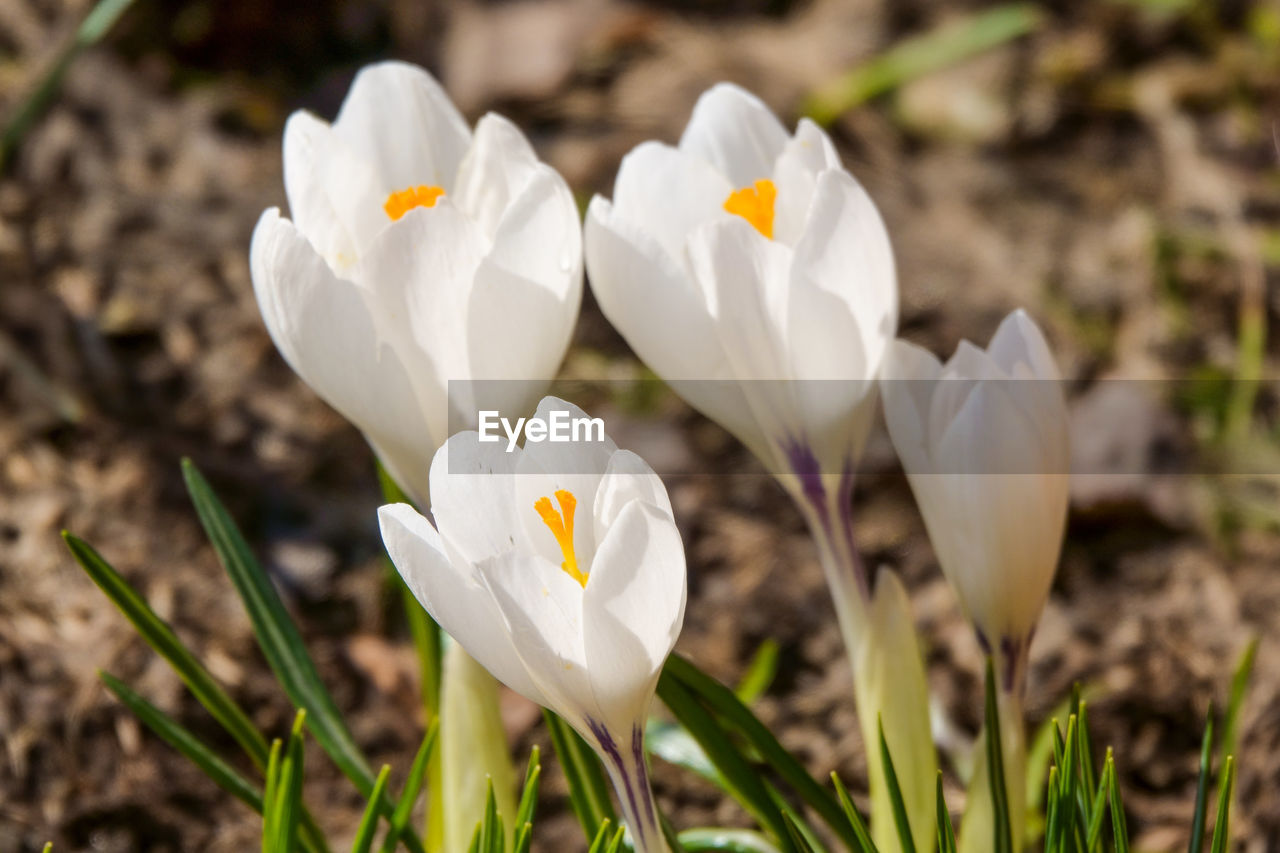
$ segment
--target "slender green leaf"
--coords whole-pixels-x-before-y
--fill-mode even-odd
[[[485,806],[482,818],[473,836],[471,846],[482,853],[503,853],[504,837],[504,831],[501,817],[498,815],[492,780],[491,778],[488,783]]]
[[[1218,808],[1211,848],[1211,853],[1226,853],[1230,842],[1229,817],[1233,791],[1235,771],[1234,756],[1228,755],[1224,763],[1218,798]]]
[[[1252,673],[1258,644],[1258,637],[1255,635],[1250,639],[1237,665],[1232,680],[1224,724],[1224,729],[1221,754],[1225,756],[1232,756],[1236,755],[1239,717]]]
[[[997,853],[1013,853],[1012,834],[1003,759],[1003,740],[996,696],[996,685],[993,660],[988,656],[986,663],[985,690],[985,740],[990,792],[993,804],[994,843],[993,850]]]
[[[534,819],[537,797],[538,784],[541,772],[540,755],[540,749],[535,745],[531,751],[530,757],[514,824],[517,828],[531,823]]]
[[[1103,773],[1094,801],[1087,830],[1086,847],[1087,851],[1096,851],[1100,842],[1102,826],[1111,785],[1113,784],[1114,764],[1109,762],[1104,768]]]
[[[371,850],[379,819],[378,804],[387,788],[391,769],[390,765],[383,765],[376,778],[375,784],[356,834],[351,853],[367,853]]]
[[[829,125],[845,112],[875,97],[912,80],[955,64],[1038,29],[1045,19],[1043,12],[1033,3],[1011,3],[990,8],[958,20],[952,20],[927,33],[904,40],[873,59],[852,69],[810,95],[801,110],[820,125]]]
[[[805,833],[801,831],[790,813],[784,811],[783,814],[788,831],[788,836],[795,849],[801,853],[818,853],[818,849],[812,844],[809,838]]]
[[[430,723],[411,765],[405,786],[390,818],[390,825],[381,849],[383,853],[390,853],[398,842],[405,837],[414,806],[421,791],[428,766],[430,762],[437,739],[439,724],[438,718]]]
[[[678,680],[720,717],[742,735],[761,757],[840,838],[847,845],[852,845],[856,839],[836,799],[819,783],[809,773],[740,699],[734,692],[703,672],[685,658],[673,653],[666,662],[663,672]]]
[[[878,853],[878,849],[872,840],[866,824],[843,783],[837,774],[833,772],[831,777],[837,796],[855,837],[855,843],[858,853]]]
[[[604,853],[606,846],[611,838],[610,832],[612,821],[605,819],[601,823],[593,837],[589,848],[588,853]]]
[[[608,793],[607,785],[598,758],[571,727],[552,712],[544,710],[544,718],[569,789],[571,806],[581,825],[588,840],[596,838],[604,821],[616,819]]]
[[[623,846],[625,832],[625,828],[620,826],[617,830],[606,848],[605,853],[619,853]]]
[[[532,824],[526,823],[517,828],[513,847],[514,853],[527,853],[531,850],[532,836]]]
[[[884,732],[882,719],[878,719],[879,741],[879,748],[885,775],[885,780],[892,807],[893,814],[900,844],[904,853],[915,853],[915,847],[905,804],[889,747]]]
[[[763,641],[756,651],[735,691],[738,698],[744,705],[750,705],[767,691],[776,676],[779,654],[779,643],[771,638]]]
[[[942,771],[937,773],[936,790],[936,799],[938,848],[941,853],[956,853],[957,847],[954,829],[944,795]]]
[[[1084,797],[1092,799],[1097,793],[1097,775],[1093,757],[1092,746],[1088,724],[1088,709],[1086,700],[1080,699],[1077,704],[1075,712],[1078,722],[1076,729],[1077,737],[1076,747],[1078,751],[1077,764],[1081,773],[1081,781]]]
[[[278,739],[274,739],[271,744],[265,778],[263,801],[263,818],[262,849],[263,853],[276,853],[277,829],[279,796],[278,798],[282,742]]]
[[[722,790],[728,791],[727,783],[699,745],[685,729],[677,723],[652,718],[646,723],[645,744],[649,752],[667,762],[687,770],[717,786]]]
[[[52,842],[47,842],[42,849],[42,853],[52,853],[53,847]]]
[[[1122,800],[1119,788],[1119,783],[1112,752],[1108,749],[1106,759],[1106,774],[1109,782],[1108,793],[1113,834],[1116,853],[1128,853],[1130,848],[1127,827]]]
[[[1210,703],[1206,718],[1206,722],[1202,742],[1200,764],[1191,832],[1188,849],[1190,853],[1198,853],[1202,851],[1208,805],[1208,795],[1212,768],[1213,736],[1214,719],[1212,702]]]
[[[148,604],[98,552],[81,539],[64,531],[63,537],[74,557],[89,577],[125,616],[151,648],[167,661],[195,697],[244,750],[257,768],[265,768],[268,755],[267,741],[248,716],[221,687],[195,656]]]
[[[220,787],[258,812],[262,812],[262,794],[256,787],[215,754],[192,733],[109,673],[99,671],[99,677],[117,698],[152,731],[194,764]]]
[[[777,808],[757,770],[753,768],[714,717],[672,672],[669,659],[668,666],[659,677],[658,694],[667,707],[699,744],[725,779],[736,799],[780,842],[790,849],[788,828],[781,811]]]
[[[279,596],[228,513],[190,459],[184,459],[182,468],[187,487],[203,526],[222,564],[245,605],[261,650],[294,706],[308,711],[308,727],[322,748],[365,798],[371,795],[375,778],[320,677]],[[412,853],[424,853],[421,842],[410,828],[406,827],[401,838]],[[385,813],[392,813],[394,806],[387,797],[381,806]]]
[[[304,773],[304,755],[302,731],[306,715],[305,710],[298,710],[287,744],[284,749],[276,795],[274,827],[275,833],[275,849],[281,853],[293,853],[296,847],[301,811],[301,798]]]

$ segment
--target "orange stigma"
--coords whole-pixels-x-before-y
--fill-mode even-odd
[[[732,192],[723,204],[723,208],[728,212],[742,217],[766,238],[772,239],[775,213],[776,187],[770,179],[759,179],[751,186]]]
[[[554,510],[550,497],[541,497],[534,503],[534,508],[555,537],[564,558],[562,569],[585,589],[589,577],[582,573],[578,566],[574,546],[574,517],[576,506],[576,498],[571,492],[562,489],[553,492],[560,506],[560,511]]]
[[[389,217],[394,221],[398,220],[408,212],[417,207],[433,207],[441,196],[445,196],[445,191],[442,187],[434,186],[420,185],[395,192],[390,194],[384,204],[384,209]]]

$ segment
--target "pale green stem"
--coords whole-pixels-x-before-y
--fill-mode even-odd
[[[1025,847],[1027,802],[1026,791],[1027,756],[1023,703],[1025,658],[1024,650],[1015,666],[1015,675],[1006,684],[1003,677],[997,691],[997,708],[1000,725],[1011,834],[1014,851],[1021,851]],[[984,730],[975,746],[974,772],[969,785],[966,806],[959,833],[958,846],[961,853],[990,853],[994,839],[994,808],[990,790],[989,772],[985,738],[990,734]],[[1002,672],[1002,655],[996,654],[997,673]]]
[[[429,832],[428,845],[432,853],[450,853],[467,850],[476,826],[483,818],[489,782],[492,778],[498,812],[504,817],[507,831],[503,849],[511,850],[512,824],[516,813],[515,792],[516,780],[498,704],[498,684],[491,675],[456,643],[450,642],[445,652],[442,677],[440,723],[441,784],[438,799],[433,793],[432,808],[438,806],[438,811],[428,815],[429,828],[443,827],[443,833]]]
[[[824,477],[821,495],[816,490],[793,493],[815,540],[853,672],[856,704],[867,758],[871,800],[871,830],[875,844],[882,853],[900,853],[901,849],[880,753],[880,720],[900,785],[917,853],[932,853],[936,842],[936,813],[935,794],[937,759],[930,727],[927,681],[908,598],[895,574],[884,568],[873,590],[854,543],[848,506],[851,496],[848,486],[830,477]]]

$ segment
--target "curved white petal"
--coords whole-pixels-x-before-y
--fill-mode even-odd
[[[485,235],[492,239],[501,220],[514,199],[523,192],[541,166],[536,154],[521,131],[507,119],[495,113],[488,113],[477,123],[471,144],[459,167],[453,194],[454,202],[471,217]]]
[[[401,484],[419,499],[426,493],[426,460],[435,449],[438,434],[431,433],[404,364],[394,350],[382,344],[377,326],[363,292],[351,282],[338,278],[292,224],[272,208],[264,213],[255,229],[250,250],[251,271],[256,296],[270,335],[287,362],[316,393],[364,432],[389,466],[405,478]]]
[[[481,564],[479,571],[494,600],[504,617],[517,653],[526,671],[545,698],[543,703],[575,723],[600,716],[591,682],[598,675],[588,668],[583,643],[583,588],[556,565],[536,556],[510,552]]]
[[[617,731],[627,731],[627,724],[642,724],[659,672],[682,627],[686,600],[686,564],[680,536],[673,520],[655,506],[635,501],[626,506],[600,544],[583,597],[583,635],[585,652],[597,703],[607,719],[600,721]]]
[[[779,120],[759,98],[734,84],[720,83],[703,93],[696,104],[689,122],[679,142],[679,149],[701,158],[712,165],[736,187],[741,188],[773,175],[775,162],[784,149],[789,135]]]
[[[335,270],[342,271],[353,266],[364,249],[390,221],[383,208],[386,194],[372,166],[356,154],[325,122],[306,112],[298,111],[291,115],[285,126],[283,146],[284,183],[294,224]]]
[[[470,130],[461,115],[435,79],[423,69],[407,63],[390,61],[364,67],[356,76],[333,126],[334,131],[368,162],[374,165],[388,193],[420,185],[440,186],[450,193],[454,188],[456,173],[470,143]]]
[[[824,171],[841,169],[841,163],[834,146],[825,132],[809,119],[801,118],[795,134],[787,143],[778,159],[773,176],[777,191],[774,226],[774,238],[789,245],[795,245],[803,232],[818,179]]]
[[[1041,331],[1023,309],[1016,309],[1002,321],[991,341],[987,351],[994,362],[1001,367],[1004,373],[1014,378],[1031,378],[1056,381],[1061,378],[1055,361]]]
[[[619,167],[612,204],[615,215],[639,227],[656,240],[676,265],[683,265],[685,243],[693,229],[710,220],[725,216],[724,204],[735,188],[726,178],[704,161],[681,150],[655,141],[640,144],[625,156]]]
[[[471,285],[486,250],[483,238],[468,218],[445,199],[430,208],[416,207],[385,229],[369,248],[354,274],[372,295],[371,303],[377,311],[380,329],[405,360],[413,362],[413,378],[435,434],[447,435],[459,426],[456,417],[450,430],[450,405],[464,426],[474,426],[468,400],[448,400],[449,381],[471,379],[467,356],[469,349],[466,322]]]
[[[884,350],[894,338],[897,326],[898,294],[894,258],[887,231],[876,207],[864,190],[847,172],[829,169],[819,175],[804,233],[795,246],[794,287],[805,285],[826,290],[843,301],[849,314],[857,322],[866,354],[859,375],[868,378],[877,372]]]
[[[938,383],[942,367],[938,359],[925,349],[903,340],[895,340],[886,355],[880,379],[881,394],[884,401],[885,418],[891,439],[907,474],[928,474],[933,470],[927,426],[932,396]]]
[[[472,657],[513,690],[539,704],[546,704],[546,700],[526,671],[514,645],[503,616],[488,589],[473,571],[458,568],[448,557],[438,533],[426,519],[405,503],[380,507],[378,515],[383,541],[389,555],[411,591],[436,622]]]
[[[597,541],[601,541],[620,514],[630,503],[638,501],[652,505],[669,517],[674,517],[669,497],[661,479],[643,459],[631,451],[619,450],[612,455],[595,497],[593,515]]]
[[[435,455],[430,467],[430,492],[432,512],[448,546],[458,558],[475,565],[519,546],[515,533],[520,528],[511,480],[519,453],[507,453],[505,436],[494,442],[481,442],[478,431],[464,431],[451,436]]]

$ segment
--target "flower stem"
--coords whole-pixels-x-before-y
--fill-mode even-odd
[[[868,762],[872,806],[871,827],[876,847],[885,853],[896,853],[904,848],[898,837],[879,748],[880,722],[902,791],[916,850],[925,853],[934,849],[936,817],[935,791],[937,759],[930,728],[927,682],[906,592],[892,571],[882,569],[873,588],[854,541],[851,504],[852,476],[809,481],[803,491],[794,494],[815,541],[853,672],[856,704]]]
[[[1026,829],[1026,737],[1023,706],[1027,649],[1023,644],[1012,661],[1001,654],[996,655],[997,672],[1012,673],[1010,677],[998,677],[996,697],[1009,815],[1010,830],[1015,850],[1022,850]],[[986,742],[991,733],[984,730],[975,746],[975,768],[969,784],[966,808],[963,816],[958,847],[961,853],[984,853],[991,850],[995,829],[994,805],[991,798]]]
[[[657,806],[653,794],[643,744],[643,730],[635,727],[625,748],[620,749],[608,733],[592,732],[618,799],[623,819],[629,830],[635,853],[670,853],[658,816]]]

